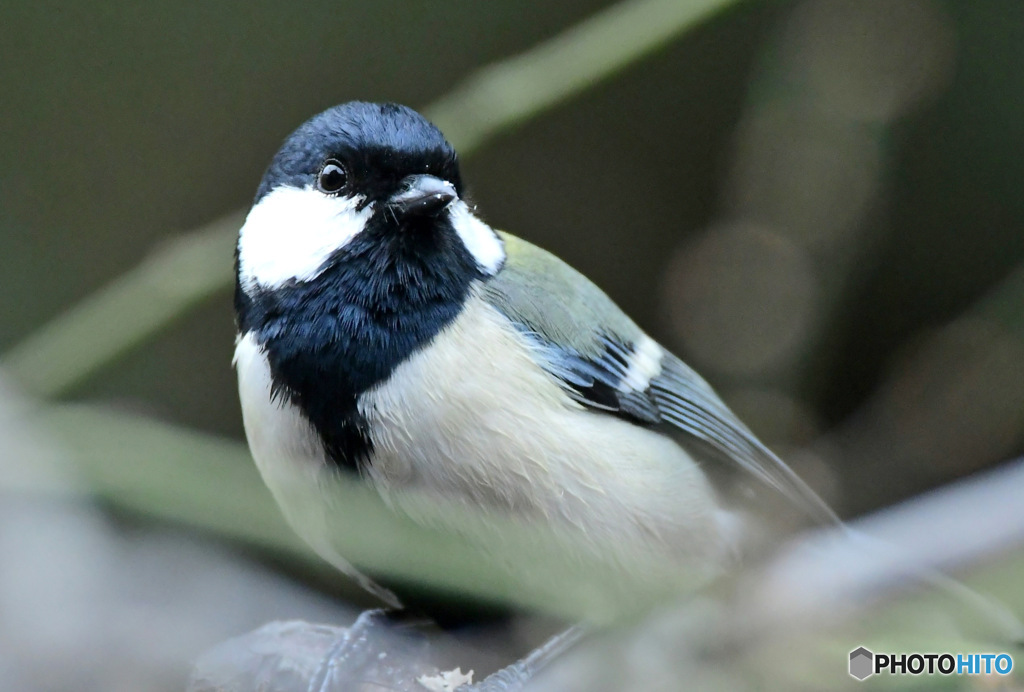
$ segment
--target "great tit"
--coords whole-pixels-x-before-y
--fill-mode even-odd
[[[726,569],[735,551],[737,523],[701,468],[723,458],[818,515],[831,515],[826,505],[736,417],[701,377],[647,335],[589,280],[553,255],[484,222],[467,198],[455,151],[438,129],[418,113],[402,105],[350,102],[316,115],[290,135],[267,168],[237,242],[235,304],[238,332],[235,360],[246,435],[257,466],[293,528],[322,555],[394,606],[396,598],[362,574],[338,548],[346,527],[330,520],[340,510],[329,489],[331,477],[356,478],[379,493],[389,510],[468,540],[479,559],[508,575],[512,590],[538,588],[541,561],[563,561],[568,573],[593,577],[587,587],[625,604],[663,577],[644,567],[655,562],[703,580]],[[506,521],[550,529],[567,541],[534,561],[508,555],[505,544],[475,526]],[[450,520],[428,509],[432,498],[481,512]]]

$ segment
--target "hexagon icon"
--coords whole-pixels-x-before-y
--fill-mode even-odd
[[[873,653],[864,647],[859,647],[849,653],[849,674],[853,677],[862,681],[869,677],[873,674]]]

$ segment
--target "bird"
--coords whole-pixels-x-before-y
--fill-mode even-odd
[[[450,536],[463,547],[450,556],[453,571],[477,567],[502,585],[495,593],[567,610],[580,619],[615,618],[658,603],[682,583],[700,585],[731,569],[741,540],[742,508],[730,507],[711,481],[710,468],[730,466],[825,521],[835,516],[822,499],[742,423],[702,377],[642,330],[599,287],[554,255],[486,222],[466,191],[456,151],[435,124],[405,105],[353,101],[317,114],[288,136],[266,170],[238,237],[235,261],[236,368],[245,432],[254,461],[291,526],[322,556],[392,607],[406,605],[398,590],[386,586],[387,569],[343,548],[366,526],[350,518],[334,482],[353,483],[380,500],[385,512],[435,535]]]

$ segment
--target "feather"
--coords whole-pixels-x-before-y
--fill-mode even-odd
[[[833,524],[839,521],[832,509],[737,418],[703,378],[645,334],[593,283],[551,254],[513,236],[502,234],[509,255],[503,269],[484,286],[483,297],[531,341],[535,360],[556,380],[573,400],[594,411],[615,415],[641,426],[664,424],[683,434],[682,443],[697,442],[712,452],[712,456],[731,462],[767,486],[779,492],[819,522]]]

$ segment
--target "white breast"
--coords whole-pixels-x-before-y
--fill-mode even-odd
[[[669,438],[609,415],[595,414],[574,403],[531,357],[531,346],[502,315],[475,296],[457,320],[395,370],[389,379],[361,397],[358,405],[369,424],[374,453],[366,476],[391,507],[419,522],[456,534],[479,548],[480,557],[506,567],[516,589],[550,593],[526,600],[534,603],[562,599],[556,588],[570,576],[586,594],[580,609],[632,608],[673,590],[672,579],[689,584],[719,573],[730,552],[727,522],[704,475],[691,458]],[[241,338],[235,354],[246,430],[257,466],[291,524],[318,552],[348,574],[357,574],[332,546],[332,534],[346,523],[330,515],[337,503],[321,495],[326,463],[317,435],[295,407],[283,401],[270,402],[270,369],[254,338]],[[568,548],[536,557],[510,555],[502,531],[509,521],[552,529]],[[451,521],[437,512],[429,497],[441,497],[460,506],[482,510],[473,521]],[[549,564],[553,556],[564,564]]]
[[[572,531],[606,551],[608,545],[669,557],[673,563],[711,572],[720,568],[729,551],[720,510],[708,482],[696,464],[678,445],[664,436],[610,415],[594,414],[573,402],[531,356],[531,345],[501,314],[475,296],[458,319],[429,345],[397,368],[392,377],[362,398],[359,407],[369,422],[376,451],[369,475],[382,493],[400,506],[406,489],[414,488],[456,498],[512,516],[532,518]]]
[[[352,577],[364,588],[395,608],[401,604],[394,595],[362,574],[333,548],[331,532],[336,525],[329,514],[331,501],[320,491],[325,482],[327,463],[323,448],[312,426],[295,406],[283,398],[271,399],[271,373],[267,359],[252,334],[241,336],[236,346],[234,361],[237,372],[244,425],[250,449],[258,469],[290,525],[318,554],[344,573]]]

